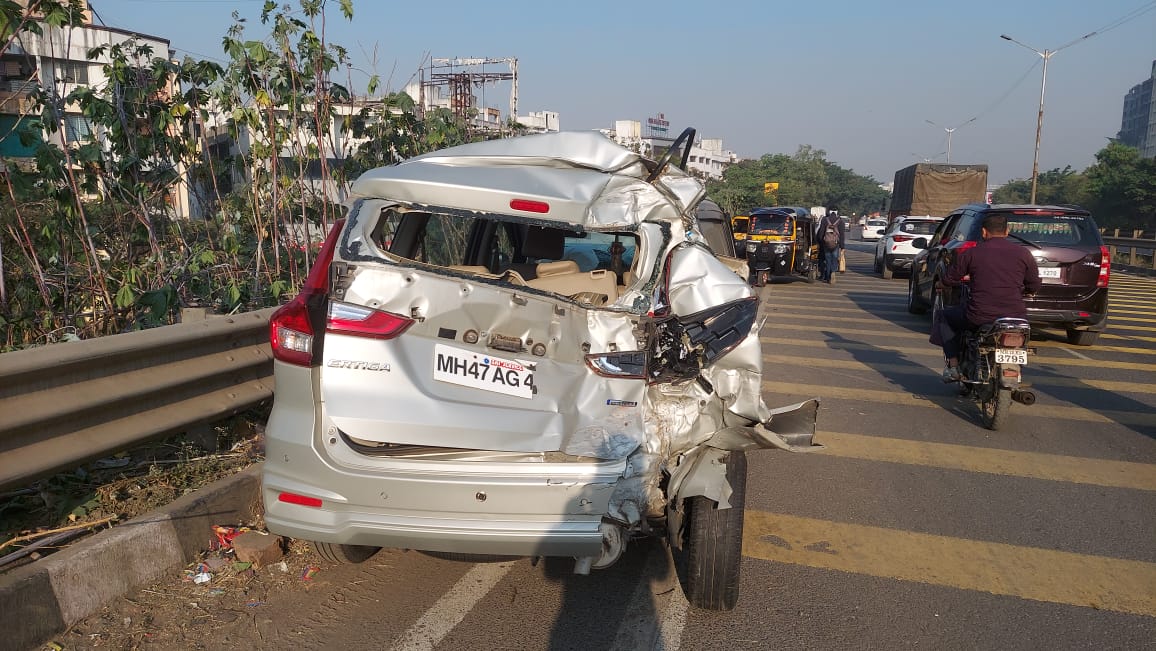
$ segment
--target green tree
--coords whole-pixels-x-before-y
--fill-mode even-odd
[[[1117,142],[1113,142],[1096,154],[1096,163],[1086,170],[1089,205],[1102,227],[1152,230],[1156,224],[1156,159],[1142,159],[1137,149]]]
[[[887,195],[873,178],[860,175],[826,160],[826,151],[801,144],[794,155],[778,154],[766,154],[758,159],[741,161],[727,168],[721,180],[713,180],[707,183],[708,194],[731,214],[741,214],[759,206],[780,205],[811,206],[818,205],[835,205],[845,212],[861,212],[877,209]],[[764,182],[776,181],[780,184],[776,196],[767,196],[763,194]]]

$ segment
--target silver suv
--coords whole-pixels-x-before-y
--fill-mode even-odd
[[[275,533],[310,540],[329,561],[359,562],[385,547],[468,554],[575,557],[577,573],[611,565],[635,535],[659,535],[687,554],[686,592],[692,604],[711,609],[732,609],[737,598],[747,451],[759,448],[811,449],[818,401],[771,410],[762,402],[758,301],[747,284],[743,261],[713,252],[694,215],[705,191],[700,183],[670,163],[679,145],[658,162],[646,160],[596,133],[560,133],[479,143],[448,149],[368,172],[353,184],[354,200],[345,222],[332,230],[302,292],[270,319],[276,386],[263,479],[267,526]]]

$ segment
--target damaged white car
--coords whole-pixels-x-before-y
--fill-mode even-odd
[[[694,130],[688,130],[660,161],[649,161],[596,133],[565,133],[530,136],[454,147],[370,171],[353,184],[354,201],[345,222],[332,231],[302,293],[271,317],[276,386],[263,475],[266,523],[271,532],[312,541],[329,561],[362,562],[382,547],[468,554],[575,557],[577,573],[611,566],[634,536],[661,536],[686,555],[685,590],[692,605],[730,610],[737,600],[746,474],[745,452],[756,448],[811,449],[818,403],[814,400],[780,409],[768,409],[761,397],[760,307],[726,236],[715,237],[695,219],[704,186],[671,163],[680,149],[684,165]]]

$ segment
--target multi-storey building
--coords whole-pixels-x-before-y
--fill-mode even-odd
[[[1132,87],[1124,97],[1121,127],[1116,139],[1121,143],[1138,148],[1144,158],[1156,157],[1156,104],[1153,100],[1154,87],[1156,87],[1156,61],[1153,61],[1150,78]]]
[[[675,139],[668,135],[666,126],[654,127],[655,121],[661,124],[666,122],[664,117],[649,120],[647,133],[643,133],[642,122],[634,120],[617,120],[613,130],[599,130],[620,144],[648,157],[654,157],[660,155],[673,144]],[[712,138],[698,140],[692,145],[687,164],[688,171],[696,173],[703,178],[722,178],[723,171],[730,165],[741,160],[735,152],[724,149],[722,139]]]
[[[90,119],[81,114],[78,106],[66,100],[79,87],[101,87],[107,83],[103,70],[108,61],[107,47],[134,40],[137,45],[150,47],[154,57],[172,57],[169,39],[92,23],[92,10],[85,10],[81,26],[57,28],[40,21],[41,35],[23,30],[0,55],[0,157],[18,165],[29,166],[36,149],[20,133],[32,126],[36,104],[32,97],[42,89],[49,104],[57,109],[47,114],[57,122],[55,129],[46,129],[38,135],[49,143],[62,147],[94,138],[99,142],[102,134],[96,132]],[[178,216],[186,216],[190,210],[186,185],[182,182],[171,188],[167,202]],[[89,52],[105,45],[105,55],[89,60]],[[28,6],[28,0],[18,0],[18,4]]]

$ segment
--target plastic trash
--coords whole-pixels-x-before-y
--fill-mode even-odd
[[[201,572],[193,575],[193,582],[198,585],[207,583],[211,581],[213,577],[213,575],[207,572]]]

